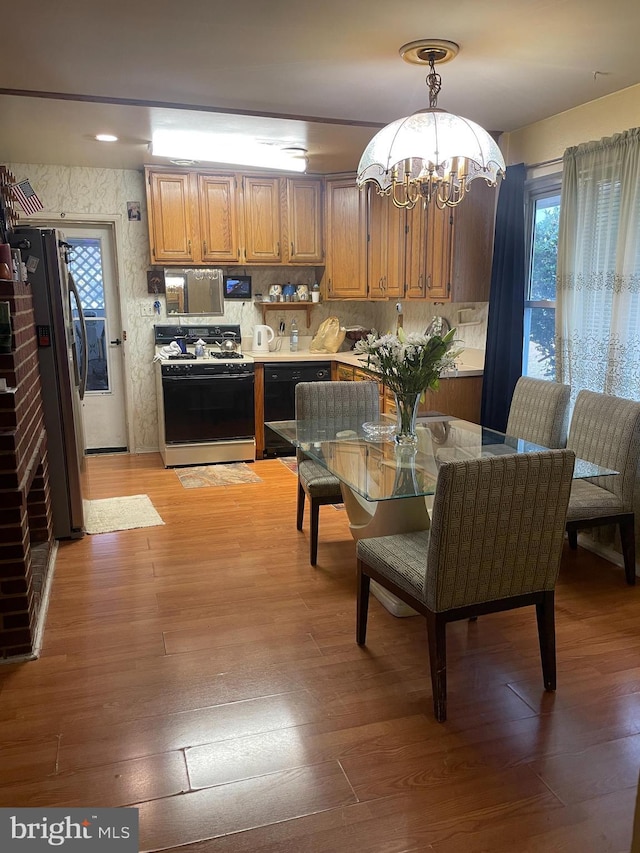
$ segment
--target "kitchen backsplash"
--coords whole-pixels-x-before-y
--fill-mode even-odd
[[[121,244],[117,247],[123,278],[120,282],[123,329],[127,331],[127,377],[133,453],[157,450],[157,418],[155,377],[153,364],[153,324],[160,322],[174,322],[174,314],[167,318],[164,297],[160,296],[161,314],[145,316],[156,297],[147,293],[146,273],[149,266],[148,233],[143,175],[137,171],[25,164],[6,164],[19,180],[28,177],[44,205],[44,214],[50,214],[52,223],[61,228],[74,221],[74,215],[109,216],[120,215],[122,226],[119,231]],[[310,329],[306,328],[306,312],[269,310],[265,321],[277,330],[280,320],[285,320],[287,335],[292,319],[296,319],[302,337],[315,334],[320,323],[329,316],[337,316],[345,327],[358,325],[384,332],[395,330],[397,323],[396,303],[354,302],[319,303],[312,308]],[[457,305],[408,302],[402,302],[404,327],[409,331],[423,331],[435,315],[443,316],[457,329],[461,347],[482,350],[486,347],[487,303]],[[273,267],[233,267],[229,272],[251,274],[253,293],[268,293],[269,284],[313,284],[317,274],[314,268]],[[263,322],[261,308],[252,302],[226,301],[224,318],[188,317],[191,324],[210,319],[216,322],[240,324],[243,337],[251,337],[254,325]],[[141,220],[128,220],[126,202],[140,202]]]

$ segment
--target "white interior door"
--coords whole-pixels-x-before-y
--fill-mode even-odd
[[[86,390],[83,403],[83,422],[85,438],[85,451],[90,452],[127,451],[127,438],[122,331],[115,259],[114,235],[111,226],[86,225],[88,226],[64,227],[65,240],[73,247],[69,254],[69,268],[79,293],[87,330],[88,369]]]

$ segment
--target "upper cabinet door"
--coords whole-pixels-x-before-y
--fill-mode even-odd
[[[368,188],[367,203],[368,207],[367,224],[367,264],[368,296],[372,299],[384,298],[385,294],[384,290],[385,278],[387,271],[387,231],[388,205],[392,204],[389,199],[381,196],[372,188]]]
[[[498,189],[490,186],[482,179],[476,179],[471,184],[465,199],[455,210],[455,235],[452,280],[453,299],[457,302],[489,302],[496,208],[498,196]]]
[[[356,186],[354,177],[349,178],[327,179],[325,200],[326,216],[326,262],[324,279],[327,298],[358,298],[362,299],[367,297],[366,204],[366,195]]]
[[[194,230],[194,219],[189,188],[189,173],[170,173],[152,172],[148,174],[147,191],[151,258],[153,263],[163,262],[174,263],[193,263],[196,258],[192,241]]]
[[[427,260],[426,293],[427,298],[438,302],[451,301],[451,277],[453,250],[454,226],[454,211],[450,208],[440,209],[432,202],[427,212]]]
[[[245,176],[243,180],[244,210],[244,260],[249,263],[282,263],[281,242],[279,178]]]
[[[208,263],[238,263],[240,259],[240,245],[238,229],[238,199],[235,176],[197,174],[197,186],[201,244],[200,249],[202,261]]]
[[[440,302],[451,301],[451,284],[454,230],[454,212],[449,208],[441,210],[432,201],[426,208],[420,203],[407,213],[408,232],[407,237],[406,282],[406,297],[412,299],[428,299]]]
[[[322,190],[322,183],[320,179],[306,178],[287,178],[285,184],[283,235],[285,260],[290,263],[311,264],[319,264],[323,263]]]
[[[426,295],[427,275],[427,213],[421,201],[412,209],[406,211],[407,220],[406,253],[405,272],[405,296],[410,299],[424,299]]]

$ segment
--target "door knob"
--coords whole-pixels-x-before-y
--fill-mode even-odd
[[[120,346],[122,342],[122,340],[118,338],[115,339],[117,340],[113,340],[109,342],[117,346]]]

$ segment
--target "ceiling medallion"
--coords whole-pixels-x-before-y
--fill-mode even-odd
[[[493,187],[506,170],[504,159],[496,142],[479,124],[438,108],[437,101],[441,86],[441,79],[434,66],[449,61],[457,55],[460,46],[450,40],[424,39],[404,44],[399,51],[404,60],[412,64],[429,65],[426,81],[429,93],[429,107],[391,123],[377,133],[364,151],[360,160],[356,182],[362,188],[367,183],[372,183],[380,194],[390,196],[396,207],[412,209],[421,199],[426,207],[432,199],[439,208],[455,206],[461,202],[474,179],[482,178]]]

